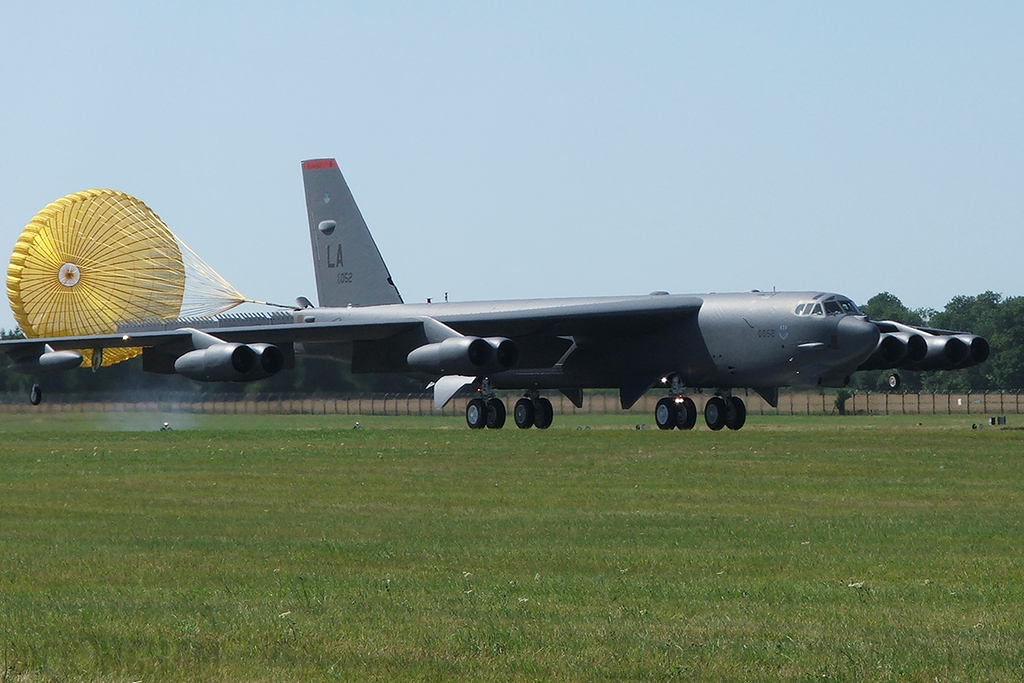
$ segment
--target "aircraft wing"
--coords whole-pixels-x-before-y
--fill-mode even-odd
[[[663,328],[684,316],[698,312],[702,302],[699,297],[654,296],[593,300],[550,300],[484,303],[472,307],[436,305],[370,307],[346,309],[320,309],[320,317],[309,316],[309,322],[297,322],[233,325],[231,316],[208,320],[171,321],[157,324],[165,329],[121,332],[108,334],[5,340],[0,341],[0,351],[16,358],[28,350],[45,344],[55,349],[154,347],[186,341],[193,329],[200,329],[225,341],[245,343],[287,343],[346,342],[386,339],[421,325],[424,319],[436,319],[467,335],[516,336],[530,334],[607,336],[625,333],[641,334]]]
[[[547,334],[555,336],[615,336],[623,334],[645,334],[667,327],[683,318],[698,313],[703,302],[700,297],[656,295],[655,296],[594,299],[509,302],[496,302],[492,307],[480,306],[478,310],[455,309],[436,316],[440,320],[466,334],[516,336],[535,334]]]
[[[698,297],[649,296],[600,299],[539,300],[425,305],[392,305],[315,310],[298,321],[270,317],[236,318],[229,316],[207,320],[168,321],[151,325],[149,329],[128,327],[118,333],[0,341],[0,350],[16,361],[45,353],[47,345],[52,351],[114,348],[177,349],[186,352],[195,346],[196,330],[221,342],[248,344],[331,344],[358,343],[364,366],[378,367],[374,349],[409,352],[417,346],[442,340],[445,336],[544,337],[641,335],[664,328],[699,310],[703,301]]]
[[[301,324],[270,324],[263,326],[225,327],[211,327],[193,320],[188,322],[188,327],[164,330],[90,335],[4,340],[0,340],[0,351],[15,359],[22,357],[46,345],[56,350],[111,348],[152,348],[189,342],[194,329],[199,329],[227,342],[252,343],[258,342],[267,343],[314,342],[318,341],[339,342],[382,339],[414,326],[413,322],[402,323],[305,325]]]

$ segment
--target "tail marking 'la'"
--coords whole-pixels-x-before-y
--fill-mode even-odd
[[[335,159],[316,159],[302,162],[304,184],[318,298],[320,307],[342,307],[402,303],[402,299],[358,208]]]

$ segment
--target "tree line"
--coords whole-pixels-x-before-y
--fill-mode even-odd
[[[1024,389],[1024,297],[1004,297],[997,293],[988,291],[975,296],[956,296],[940,311],[928,308],[909,309],[892,293],[882,292],[872,297],[860,308],[871,320],[892,320],[914,326],[969,332],[985,337],[991,345],[991,356],[984,364],[961,370],[918,373],[901,372],[904,392],[957,392]],[[417,392],[423,388],[421,382],[399,375],[353,374],[348,364],[330,360],[296,357],[296,367],[264,380],[248,383],[198,383],[176,375],[162,375],[142,372],[140,359],[135,359],[94,372],[84,369],[46,376],[43,383],[44,390],[63,393],[143,391],[162,392],[232,392],[240,395],[273,393],[332,394]],[[858,391],[886,391],[889,370],[855,373],[850,389]],[[0,370],[0,392],[28,392],[33,379],[10,371],[4,363]],[[24,337],[19,330],[0,330],[3,339]]]

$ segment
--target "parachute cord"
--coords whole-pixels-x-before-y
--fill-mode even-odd
[[[253,300],[251,299],[245,299],[244,302],[259,305],[284,309],[291,310],[301,310],[298,306],[292,305],[284,305],[271,302]]]

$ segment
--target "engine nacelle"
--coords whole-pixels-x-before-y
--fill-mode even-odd
[[[908,362],[918,362],[926,356],[928,349],[927,342],[921,334],[901,331],[895,332],[883,332],[880,336],[874,353],[857,369],[862,370],[873,370],[897,368]]]
[[[191,379],[199,381],[251,381],[268,377],[279,371],[284,365],[283,353],[277,347],[267,344],[255,344],[251,345],[221,342],[213,344],[205,348],[188,352],[177,358],[174,363],[175,372]]]
[[[407,357],[407,362],[411,369],[432,374],[478,376],[509,369],[517,363],[519,358],[518,346],[512,340],[505,338],[450,337],[439,342],[423,345],[410,352]]]
[[[973,366],[988,360],[990,350],[988,342],[980,336],[964,333],[925,328],[919,328],[892,321],[874,321],[882,333],[875,351],[858,369],[862,370],[897,369],[914,371],[950,370]]]
[[[506,370],[516,366],[520,357],[520,352],[517,344],[512,340],[507,338],[493,337],[484,339],[489,344],[490,344],[494,351],[494,361],[499,370]]]
[[[948,334],[927,334],[928,352],[926,357],[919,362],[908,364],[904,367],[909,370],[951,370],[969,367],[979,364],[988,359],[990,352],[990,348],[988,342],[980,336],[965,334]]]
[[[979,364],[984,362],[989,358],[990,352],[990,346],[986,339],[982,337],[974,335],[957,335],[957,338],[964,342],[968,348],[968,355],[964,362],[960,367],[967,367]]]
[[[964,333],[914,327],[893,321],[880,321],[875,322],[882,334],[875,351],[859,369],[867,370],[896,368],[911,371],[952,370],[976,365],[988,359],[990,352],[989,343],[980,336]]]
[[[927,371],[932,370],[949,370],[960,366],[969,356],[969,346],[956,336],[946,335],[930,335],[926,338],[927,344],[927,352],[925,357],[916,363],[907,363],[902,366],[907,369]]]
[[[258,360],[258,366],[254,373],[253,379],[263,379],[274,375],[283,369],[285,362],[284,354],[279,347],[271,344],[261,343],[256,343],[247,345],[256,353]]]

